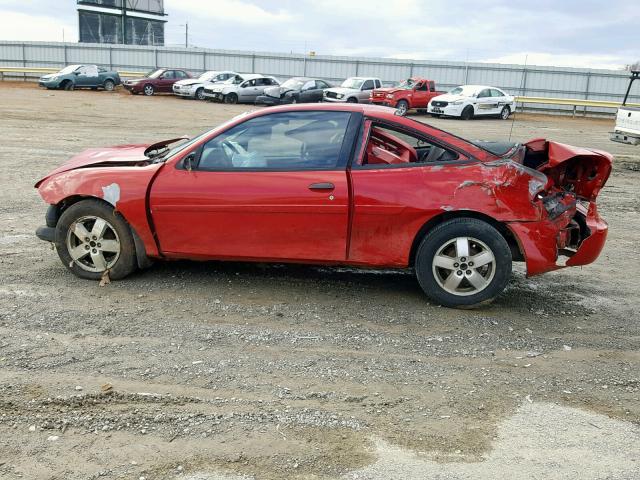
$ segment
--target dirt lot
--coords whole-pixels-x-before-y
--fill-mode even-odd
[[[640,149],[611,143],[607,137],[613,121],[519,115],[512,128],[515,140],[543,137],[610,151],[616,155],[615,171],[600,197],[601,211],[610,223],[609,241],[601,258],[593,265],[526,279],[519,267],[508,290],[493,305],[477,311],[455,311],[428,304],[410,273],[231,263],[166,263],[105,287],[72,277],[52,250],[32,234],[43,221],[45,206],[32,186],[45,173],[85,147],[148,141],[205,130],[250,107],[217,105],[168,97],[148,98],[108,92],[48,92],[28,84],[0,84],[0,477],[8,479],[144,478],[149,479],[339,478],[494,479],[498,470],[507,478],[640,479],[640,298]],[[435,120],[436,125],[470,138],[506,138],[512,125],[498,120]],[[105,394],[100,386],[113,385]]]

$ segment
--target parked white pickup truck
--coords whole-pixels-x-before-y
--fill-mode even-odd
[[[640,71],[632,71],[628,88],[625,95],[622,105],[618,109],[616,119],[615,131],[609,133],[612,141],[634,145],[640,145],[640,106],[636,105],[627,105],[628,100],[634,81],[640,79]]]

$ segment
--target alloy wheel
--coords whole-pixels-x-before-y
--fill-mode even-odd
[[[96,216],[83,216],[70,225],[67,233],[66,248],[73,262],[83,269],[89,272],[102,272],[112,267],[118,260],[121,250],[120,240],[114,227],[104,219]]]
[[[456,237],[445,242],[437,251],[432,262],[433,274],[438,285],[448,293],[459,296],[466,296],[476,294],[488,287],[493,279],[496,269],[496,262],[495,255],[485,243],[473,237]]]

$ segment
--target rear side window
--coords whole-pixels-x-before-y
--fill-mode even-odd
[[[343,142],[351,114],[347,112],[325,111],[309,111],[307,112],[290,112],[265,115],[248,120],[232,128],[206,143],[202,148],[197,168],[201,170],[272,170],[323,170],[336,168],[339,163]]]
[[[494,97],[503,97],[504,95],[502,92],[496,89],[491,89],[491,96]]]
[[[397,167],[413,165],[417,166],[459,160],[459,155],[455,152],[406,131],[381,124],[372,123],[369,136],[361,162],[361,166],[370,166],[374,168]]]

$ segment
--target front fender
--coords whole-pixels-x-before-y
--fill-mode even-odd
[[[82,168],[59,173],[45,179],[38,186],[39,193],[46,203],[50,205],[58,205],[70,198],[84,197],[101,199],[113,205],[137,233],[149,256],[159,256],[159,252],[150,222],[147,206],[147,196],[150,183],[161,164],[152,164],[147,166],[137,167],[116,167]]]

